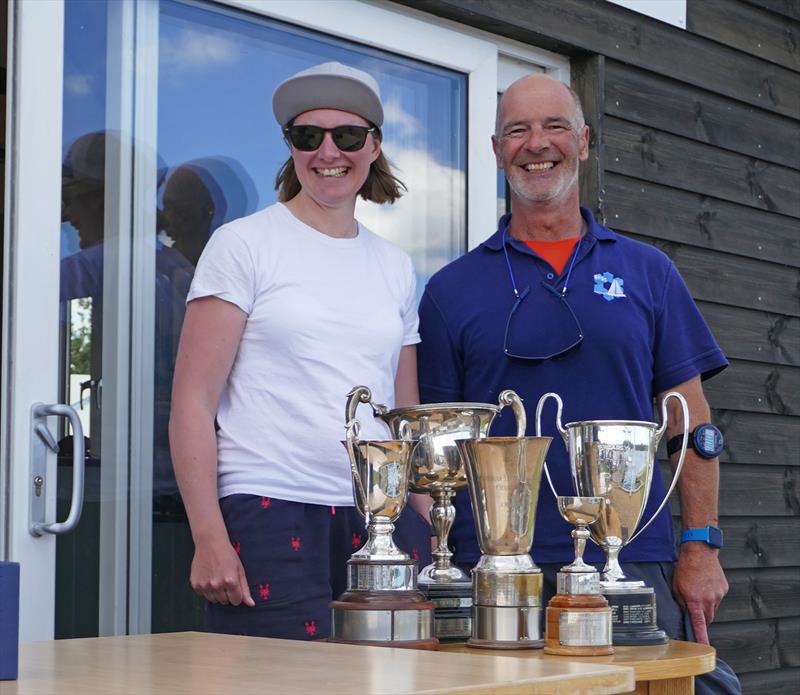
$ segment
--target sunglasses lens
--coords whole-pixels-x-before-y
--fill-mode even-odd
[[[356,151],[361,149],[365,145],[368,128],[360,126],[348,126],[335,127],[332,131],[332,135],[334,143],[341,151]]]
[[[325,132],[321,127],[312,125],[294,125],[287,129],[288,136],[290,141],[295,148],[302,151],[313,151],[319,148],[322,142]]]
[[[352,152],[363,148],[370,129],[364,126],[350,125],[341,126],[331,129],[327,129],[314,125],[294,125],[284,130],[289,140],[296,149],[302,151],[314,151],[320,147],[326,132],[331,132],[333,141],[337,148],[343,151]]]

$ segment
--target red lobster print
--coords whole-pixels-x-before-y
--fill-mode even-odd
[[[259,593],[262,600],[268,600],[270,593],[270,586],[267,582],[263,584],[259,584]]]
[[[314,619],[309,621],[305,621],[305,629],[308,636],[314,636],[317,630],[316,625]]]
[[[291,545],[292,549],[296,552],[300,550],[301,545],[300,541],[300,537],[296,537],[292,536],[291,539]]]

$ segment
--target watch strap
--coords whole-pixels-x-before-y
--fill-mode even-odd
[[[697,541],[704,542],[715,548],[721,548],[723,545],[723,536],[722,531],[718,528],[710,525],[702,528],[692,528],[682,531],[680,539],[681,544],[690,541]]]
[[[683,443],[683,436],[684,435],[680,434],[673,437],[668,440],[666,445],[667,449],[667,454],[670,459],[673,454],[679,452],[681,448]],[[690,431],[689,436],[691,441],[692,434]]]

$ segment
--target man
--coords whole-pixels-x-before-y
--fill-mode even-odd
[[[420,390],[423,402],[452,401],[496,402],[500,390],[514,388],[526,403],[530,433],[536,405],[541,394],[555,390],[564,400],[564,422],[598,419],[654,420],[652,401],[675,389],[689,402],[690,429],[709,421],[710,412],[700,383],[728,365],[673,264],[659,250],[623,237],[598,224],[588,210],[579,208],[578,163],[587,159],[589,135],[577,96],[563,84],[545,75],[530,75],[514,83],[501,98],[492,142],[499,168],[503,168],[511,191],[512,215],[501,218],[498,232],[474,250],[446,267],[431,278],[420,305],[421,348],[419,352]],[[646,530],[622,552],[623,570],[656,588],[658,623],[670,636],[708,642],[707,628],[728,588],[715,547],[701,541],[683,542],[676,561],[670,513],[666,507]],[[690,448],[679,484],[683,529],[717,527],[718,460],[702,458]],[[551,492],[544,486],[538,507],[533,555],[544,571],[550,593],[556,569],[574,558],[569,526],[559,517]],[[458,511],[452,535],[458,563],[472,565],[480,558],[467,494],[461,493],[456,502]],[[544,433],[555,437],[547,458],[558,494],[573,494],[566,451],[555,430],[553,410],[545,409]],[[712,674],[710,692],[740,692],[737,680],[725,664]],[[651,517],[666,492],[658,470],[644,519]],[[677,408],[670,410],[666,439],[682,434],[682,418]],[[511,417],[506,415],[494,424],[492,435],[513,434]],[[587,559],[598,564],[604,559],[597,546],[587,549]]]

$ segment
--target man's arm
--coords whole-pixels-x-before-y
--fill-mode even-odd
[[[681,545],[673,581],[673,591],[679,604],[689,612],[697,641],[709,644],[707,626],[713,621],[716,610],[728,590],[728,584],[718,558],[719,550],[699,541],[691,541]],[[677,487],[680,495],[682,529],[718,525],[719,459],[702,459],[689,445],[684,465]],[[698,376],[670,390],[679,392],[686,399],[690,416],[689,432],[699,424],[710,422],[710,410]],[[668,406],[668,424],[666,432],[667,439],[683,433],[682,411],[675,399],[670,399]],[[674,472],[679,456],[679,452],[672,456],[670,463]],[[660,403],[666,392],[659,394]]]

